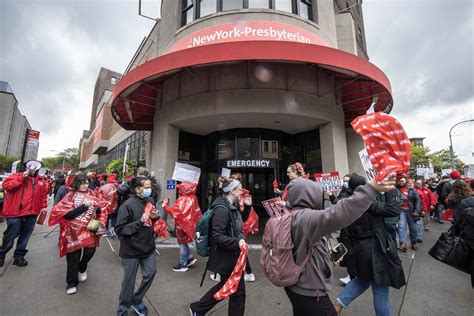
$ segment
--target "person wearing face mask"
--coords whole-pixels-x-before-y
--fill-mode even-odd
[[[417,242],[417,236],[416,219],[420,220],[421,205],[420,198],[418,194],[413,187],[413,184],[411,180],[407,181],[405,178],[401,178],[397,185],[398,190],[400,191],[402,195],[401,199],[402,201],[399,224],[399,240],[400,244],[398,249],[404,252],[408,251],[407,250],[407,227],[408,227],[410,236],[411,246],[412,250],[417,250],[416,244]]]
[[[208,262],[205,269],[221,274],[220,282],[213,287],[197,302],[191,303],[190,308],[191,316],[204,315],[210,311],[219,301],[214,298],[214,294],[218,292],[224,285],[230,276],[237,262],[241,249],[245,244],[243,233],[243,223],[240,209],[234,205],[239,201],[242,191],[242,185],[238,180],[232,179],[226,179],[223,183],[223,196],[216,198],[212,205],[214,211],[212,216],[210,229],[211,243],[211,248]],[[246,294],[245,291],[245,282],[241,280],[238,286],[237,291],[230,296],[228,314],[237,316],[244,315]]]
[[[116,222],[115,231],[120,241],[120,246],[119,255],[122,259],[122,264],[124,273],[119,300],[119,306],[117,311],[117,315],[128,315],[128,311],[130,307],[139,315],[147,315],[148,311],[143,302],[143,298],[150,287],[156,273],[156,256],[154,252],[155,248],[155,239],[153,225],[149,224],[150,220],[157,220],[159,217],[156,211],[149,213],[144,211],[148,203],[155,204],[150,197],[152,193],[151,180],[140,177],[135,177],[130,180],[130,190],[135,193],[122,204],[119,209]],[[134,293],[135,283],[138,266],[141,267],[142,281],[138,289]]]
[[[7,222],[7,228],[3,234],[2,244],[0,247],[0,267],[4,265],[5,257],[8,251],[12,249],[16,238],[18,237],[13,257],[13,265],[20,267],[25,267],[28,263],[24,257],[28,251],[26,248],[30,237],[34,229],[38,214],[47,207],[47,202],[48,186],[46,180],[39,176],[38,172],[41,167],[41,162],[32,160],[25,164],[27,170],[24,172],[15,173],[9,176],[3,181],[2,185],[5,192],[4,204],[1,216],[6,218]]]
[[[86,270],[89,262],[95,254],[96,249],[99,245],[100,238],[99,229],[102,224],[101,232],[105,232],[105,226],[107,218],[109,203],[95,192],[88,189],[89,183],[87,176],[83,174],[78,174],[74,178],[70,186],[71,191],[57,204],[53,207],[49,220],[49,226],[60,224],[59,243],[59,253],[60,257],[66,256],[67,266],[66,281],[67,285],[66,290],[66,294],[71,295],[77,292],[77,287],[80,282],[85,282],[88,277]]]
[[[331,202],[333,205],[337,203],[341,199],[349,197],[351,194],[350,190],[349,189],[349,180],[351,176],[352,175],[348,174],[343,177],[343,179],[342,188],[337,197],[329,191],[327,193]]]

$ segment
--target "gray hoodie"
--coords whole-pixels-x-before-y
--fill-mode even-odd
[[[296,285],[290,287],[290,290],[298,294],[308,296],[324,296],[332,290],[332,269],[327,254],[327,245],[324,237],[340,229],[348,226],[362,215],[380,193],[369,184],[359,186],[349,198],[343,199],[329,208],[323,209],[323,190],[319,184],[313,181],[300,177],[290,182],[288,190],[288,200],[293,207],[292,211],[301,210],[293,217],[292,226],[292,238],[294,245],[295,263],[301,264],[312,246],[312,256],[308,261]]]

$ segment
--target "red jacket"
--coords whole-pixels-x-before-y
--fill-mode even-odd
[[[15,173],[6,178],[3,183],[3,187],[6,192],[2,214],[2,216],[7,218],[20,217],[31,215],[38,215],[42,209],[46,208],[47,206],[48,185],[46,180],[39,176],[33,177],[27,177],[25,180],[23,173]]]
[[[429,189],[425,188],[420,188],[422,189],[416,188],[415,188],[418,193],[420,197],[421,203],[421,210],[426,213],[430,211],[431,201],[431,192]]]

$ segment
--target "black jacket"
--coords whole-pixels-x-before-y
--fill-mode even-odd
[[[143,199],[136,196],[131,197],[121,205],[118,212],[115,230],[120,239],[120,247],[119,256],[123,258],[145,258],[153,254],[155,247],[154,239],[155,240],[153,227],[145,226],[140,219],[144,212],[145,207],[148,202],[152,202],[148,199]]]
[[[389,235],[385,228],[384,218],[399,216],[400,212],[399,203],[400,205],[398,191],[394,189],[384,193],[384,202],[379,198],[371,204],[370,208],[357,220],[349,226],[341,230],[341,239],[348,249],[348,253],[344,259],[350,276],[353,278],[358,277],[364,280],[373,281],[376,285],[390,286],[398,289],[406,284],[403,270],[400,259],[397,253],[397,247],[396,242]]]
[[[463,238],[470,248],[474,251],[474,218],[473,214],[470,210],[474,208],[474,196],[462,200],[460,204],[459,202],[457,218],[454,223],[454,229],[458,235],[462,229]],[[465,213],[469,211],[469,215]]]
[[[214,272],[222,274],[231,274],[233,269],[235,266],[240,253],[239,240],[243,238],[243,223],[241,213],[239,209],[233,205],[230,205],[226,197],[218,197],[212,204],[212,206],[224,203],[225,207],[221,206],[215,207],[213,213],[210,230],[211,230],[211,249],[207,265],[207,269]]]

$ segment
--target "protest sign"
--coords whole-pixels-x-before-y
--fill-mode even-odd
[[[281,206],[276,202],[280,202],[282,201],[279,197],[271,199],[262,201],[262,204],[265,209],[270,216],[271,217],[275,217],[280,216],[287,210],[285,206]]]
[[[228,178],[230,178],[231,173],[231,169],[226,168],[222,168],[221,175],[222,176]]]
[[[184,181],[194,183],[198,183],[199,181],[201,171],[200,168],[195,167],[187,164],[176,162],[175,164],[175,168],[173,174],[172,179],[180,181]]]
[[[368,181],[372,181],[375,177],[377,173],[376,172],[373,166],[367,151],[365,148],[359,152],[359,156],[363,167],[365,172],[366,178],[367,176]]]
[[[339,172],[337,171],[333,171],[335,172],[325,173],[314,173],[315,181],[319,183],[325,191],[340,191],[342,188],[342,184],[340,178]]]
[[[435,175],[433,168],[426,168],[418,167],[417,170],[417,174],[418,176],[422,176],[426,179],[428,179],[434,175]]]

